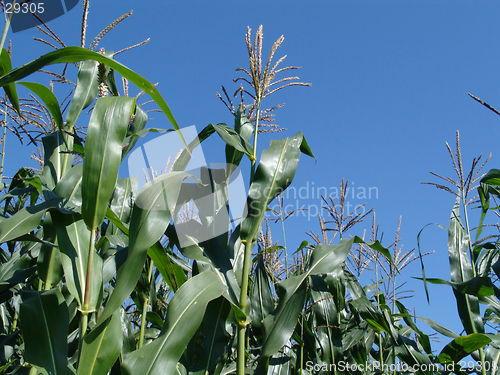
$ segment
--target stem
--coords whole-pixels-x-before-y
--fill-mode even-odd
[[[71,151],[73,144],[73,137],[63,132],[62,131],[61,136],[66,147],[66,151]],[[65,174],[68,167],[68,161],[71,154],[68,152],[63,155],[63,160],[61,170],[61,176],[57,176],[59,180]],[[73,132],[73,126],[71,126],[68,130],[69,132]]]
[[[139,349],[143,346],[145,334],[145,329],[147,324],[146,319],[147,311],[149,307],[149,297],[147,297],[144,302],[143,305],[142,315],[141,320],[141,324],[139,340]],[[154,265],[153,261],[149,262],[146,259],[146,265],[148,272],[148,281],[150,285],[152,277],[152,272]]]
[[[92,228],[90,238],[90,245],[88,261],[87,268],[86,280],[85,293],[83,305],[82,313],[87,315],[90,313],[89,309],[92,274],[93,258],[95,250],[95,246],[96,228]]]
[[[301,326],[301,335],[302,343],[300,346],[300,350],[301,354],[300,359],[300,375],[303,375],[303,357],[304,345],[303,341],[304,339],[303,332],[304,320],[304,316],[305,315],[301,314],[301,321],[302,319]]]
[[[470,231],[468,220],[468,215],[467,210],[466,199],[463,189],[461,192],[461,197],[464,211],[466,230],[468,238],[468,243],[471,263],[471,267],[473,272],[473,277],[475,277],[476,273],[473,255],[473,251],[471,242]],[[481,373],[482,375],[486,375],[486,371],[484,363],[485,363],[485,357],[484,348],[480,348],[479,350],[481,363]]]
[[[95,251],[94,248],[95,246],[96,228],[92,228],[90,238],[89,258],[88,259],[86,279],[84,300],[81,313],[82,313],[80,328],[80,340],[79,347],[80,349],[87,331],[89,310],[90,298],[90,294],[92,275],[93,256]]]
[[[251,260],[252,240],[248,241],[243,240],[242,243],[245,243],[244,266],[243,264],[242,278],[240,298],[240,309],[245,312],[247,304],[247,300],[248,280]],[[245,337],[246,331],[246,322],[238,321],[238,335],[237,358],[237,375],[244,375],[245,371],[246,345]]]
[[[377,295],[376,297],[379,308],[380,308],[380,299],[379,295],[380,291],[379,292],[378,272],[378,255],[375,259],[375,269],[376,277]],[[382,345],[382,338],[381,333],[380,331],[378,337],[379,355],[380,365],[383,370],[383,366],[384,362],[383,360]]]
[[[285,229],[284,225],[283,204],[283,194],[280,194],[282,195],[278,197],[279,206],[280,210],[280,220],[282,228],[284,246],[285,256],[285,265],[286,277],[288,277],[288,270],[289,272],[288,265],[288,258],[286,240]]]

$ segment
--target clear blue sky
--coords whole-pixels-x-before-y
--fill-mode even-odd
[[[419,183],[423,181],[439,181],[429,175],[429,170],[455,178],[445,142],[454,147],[456,130],[460,130],[464,168],[468,168],[473,156],[494,154],[486,170],[500,166],[496,150],[500,118],[467,96],[469,92],[500,108],[499,81],[500,3],[491,1],[266,1],[238,2],[226,1],[140,2],[109,0],[91,2],[87,43],[112,20],[132,9],[134,14],[106,36],[99,46],[115,51],[151,37],[150,44],[117,56],[118,60],[154,82],[166,100],[181,127],[196,125],[199,130],[209,123],[232,122],[231,115],[215,95],[222,84],[234,93],[235,67],[248,67],[244,36],[248,25],[255,31],[260,24],[264,24],[264,55],[282,33],[286,39],[275,56],[289,55],[284,64],[303,66],[298,72],[301,81],[313,84],[311,88],[295,87],[274,94],[265,105],[269,107],[284,102],[286,106],[276,112],[276,122],[289,130],[283,133],[262,135],[259,142],[260,151],[273,138],[289,136],[301,129],[318,160],[302,157],[293,185],[297,189],[309,187],[309,199],[289,199],[288,204],[319,207],[321,203],[311,192],[311,187],[335,188],[344,177],[357,189],[366,188],[366,198],[348,197],[351,206],[365,203],[376,210],[385,245],[392,243],[400,214],[402,218],[403,251],[417,247],[416,235],[425,224],[435,222],[447,226],[454,199],[452,195]],[[398,279],[407,281],[417,296],[404,302],[409,308],[416,306],[418,315],[431,318],[459,332],[460,325],[451,288],[430,285],[431,306],[426,305],[422,284],[409,278],[421,275],[419,263],[415,261]],[[446,231],[430,227],[423,235],[422,251],[437,251],[425,259],[428,277],[449,278]],[[13,40],[13,66],[19,66],[52,49],[33,40],[39,33],[32,29],[7,36]],[[68,45],[80,45],[80,4],[74,10],[49,24]],[[297,247],[310,229],[318,231],[317,219],[298,216],[287,221],[287,243],[291,250]],[[30,164],[28,148],[22,148],[9,133],[6,174],[11,176],[21,163]],[[169,128],[169,124],[163,114],[153,113],[149,126]],[[222,142],[214,136],[203,149],[222,148]],[[360,235],[367,224],[355,227],[349,234]],[[472,215],[471,224],[476,226],[477,218]],[[276,227],[276,240],[281,237]]]

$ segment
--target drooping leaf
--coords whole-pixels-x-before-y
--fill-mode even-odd
[[[96,228],[103,221],[118,178],[118,172],[121,161],[122,143],[126,133],[128,124],[135,105],[135,99],[126,97],[105,97],[99,99],[95,106],[88,126],[86,142],[86,152],[83,164],[82,187],[82,216],[89,229]]]
[[[59,131],[62,132],[64,124],[59,103],[56,97],[51,90],[47,87],[41,84],[33,82],[19,82],[18,84],[22,85],[30,90],[41,99],[49,111]]]
[[[54,190],[55,194],[68,200],[70,204],[74,206],[76,212],[80,209],[82,201],[81,182],[82,182],[83,164],[76,164],[69,169],[60,180],[57,184]]]
[[[177,131],[184,145],[188,147],[180,131],[180,129],[167,104],[159,93],[155,86],[143,77],[116,61],[98,53],[79,47],[67,47],[48,53],[33,61],[15,69],[10,72],[5,74],[0,77],[0,88],[6,85],[19,80],[39,70],[48,65],[58,63],[72,63],[87,60],[91,60],[98,61],[113,69],[127,79],[133,83],[151,97],[158,105]]]
[[[198,328],[203,318],[208,302],[222,295],[226,287],[214,272],[204,272],[186,281],[170,301],[165,321],[160,336],[154,341],[129,355],[122,365],[122,373],[130,375],[140,374],[145,375],[153,375],[174,374],[179,360],[187,345]]]
[[[240,152],[245,153],[251,160],[253,157],[253,147],[249,144],[248,140],[243,137],[235,130],[226,125],[221,123],[213,126],[215,130],[219,135],[226,143],[228,145],[232,147]]]
[[[182,284],[187,281],[187,278],[182,267],[178,265],[173,263],[168,256],[166,251],[161,244],[158,242],[152,246],[148,250],[148,254],[154,263],[156,267],[171,290],[175,292],[179,289]]]
[[[56,289],[52,289],[44,292],[38,292],[25,290],[21,292],[22,301],[20,308],[20,318],[22,326],[25,349],[24,357],[27,362],[39,368],[43,368],[47,373],[57,375],[70,375],[75,373],[68,365],[67,355],[68,351],[67,336],[69,317],[67,305],[61,293]]]
[[[192,153],[193,150],[211,135],[216,132],[212,124],[207,125],[201,132],[199,132],[197,137],[192,141],[186,147],[174,163],[172,167],[172,171],[184,171],[188,164],[191,159]]]
[[[64,203],[62,198],[54,198],[34,206],[30,206],[23,208],[10,218],[0,221],[0,243],[10,241],[28,233],[36,229],[40,223],[41,219],[46,211],[51,208],[57,208],[64,211]]]
[[[118,179],[110,206],[110,209],[115,213],[122,223],[129,223],[134,200],[137,194],[137,187],[138,183],[136,177],[127,177]],[[119,233],[119,228],[113,225],[109,225],[106,233],[115,235]]]
[[[489,277],[475,277],[471,279],[464,282],[457,283],[455,282],[450,282],[445,280],[432,278],[427,278],[428,283],[437,284],[450,285],[458,292],[478,297],[490,296],[495,295],[494,286]]]
[[[468,355],[477,350],[483,348],[492,341],[491,338],[484,334],[480,333],[473,333],[466,336],[461,336],[457,337],[452,341],[445,346],[441,352],[438,357],[438,361],[443,364],[453,362],[459,362],[463,358]]]

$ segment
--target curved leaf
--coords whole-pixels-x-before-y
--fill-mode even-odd
[[[246,154],[250,159],[253,159],[253,148],[246,139],[233,129],[225,124],[221,123],[213,126],[215,130],[219,135],[226,143],[228,145],[241,152]]]
[[[94,109],[88,126],[86,144],[86,152],[83,164],[82,189],[82,216],[89,229],[96,228],[103,221],[117,181],[119,167],[121,162],[122,144],[135,104],[135,99],[126,97],[105,97],[98,100]]]
[[[37,228],[44,214],[48,209],[56,207],[63,210],[63,198],[53,198],[38,205],[26,207],[18,211],[16,214],[9,218],[0,221],[0,243],[7,242],[29,233]]]
[[[42,100],[49,111],[59,131],[62,131],[64,125],[60,107],[59,103],[56,97],[50,89],[43,85],[38,83],[32,82],[19,82],[18,84],[22,85],[30,90]]]
[[[145,375],[152,375],[175,374],[177,364],[184,351],[186,346],[198,328],[203,318],[208,303],[215,298],[220,297],[226,288],[217,275],[212,272],[203,272],[187,281],[174,295],[169,305],[166,318],[160,336],[154,341],[129,355],[122,365],[122,373],[132,375],[138,374]]]
[[[187,145],[180,131],[180,129],[167,104],[154,85],[143,77],[116,61],[100,54],[80,47],[67,47],[48,53],[33,61],[17,68],[6,74],[0,77],[0,88],[6,85],[19,80],[39,70],[48,65],[58,63],[73,63],[85,60],[93,60],[98,61],[113,69],[127,79],[133,83],[151,97],[158,105],[177,131],[183,143],[187,149]]]

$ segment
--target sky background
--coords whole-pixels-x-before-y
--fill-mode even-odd
[[[278,134],[270,133],[259,136],[259,153],[274,139],[292,135],[302,130],[317,160],[302,155],[292,187],[296,189],[297,199],[290,195],[285,203],[304,208],[311,206],[309,213],[293,215],[286,223],[287,243],[290,253],[304,240],[312,241],[305,232],[320,230],[313,210],[323,205],[312,187],[334,191],[344,178],[357,190],[346,199],[353,207],[366,202],[368,208],[375,207],[379,231],[384,233],[383,244],[387,246],[393,242],[400,215],[402,219],[400,235],[403,252],[417,248],[417,234],[428,223],[448,225],[455,198],[450,194],[420,183],[424,181],[439,182],[429,171],[456,178],[445,143],[455,149],[455,131],[460,131],[464,169],[468,170],[473,157],[493,155],[484,171],[500,166],[497,152],[499,117],[467,96],[469,92],[500,108],[499,68],[500,3],[491,1],[271,1],[234,2],[226,1],[140,2],[109,0],[91,2],[86,46],[110,22],[132,9],[134,14],[104,37],[98,46],[115,51],[151,38],[147,45],[119,54],[116,59],[156,84],[181,127],[194,125],[200,130],[209,123],[233,123],[232,116],[215,94],[223,84],[231,94],[236,90],[237,67],[249,68],[244,36],[248,25],[255,32],[260,24],[264,26],[264,57],[268,54],[272,44],[281,34],[286,37],[275,58],[288,55],[282,66],[302,66],[297,74],[302,82],[312,83],[311,87],[292,87],[278,92],[264,101],[265,108],[286,102],[285,107],[276,111],[276,123],[288,130]],[[416,307],[416,314],[430,318],[458,332],[461,328],[452,291],[450,287],[430,285],[430,306],[426,301],[422,283],[411,278],[422,276],[418,260],[406,268],[398,280],[409,282],[404,288],[416,290],[414,299],[403,301],[408,308]],[[429,226],[421,237],[422,252],[436,251],[425,259],[427,277],[449,278],[447,231]],[[12,60],[15,68],[53,49],[33,40],[41,34],[32,29],[8,35],[12,42]],[[48,24],[68,45],[80,45],[81,1],[78,7]],[[22,147],[13,135],[8,134],[5,175],[12,176],[21,165],[37,166],[28,158],[34,147]],[[224,162],[222,141],[215,135],[203,147],[205,157],[212,162]],[[161,113],[151,113],[150,127],[170,128],[168,121]],[[371,219],[351,229],[349,234],[362,236],[364,229],[371,227]],[[56,84],[55,95],[66,93],[68,88]],[[273,239],[281,240],[280,227],[273,228]],[[477,225],[477,215],[471,214],[471,226]],[[76,68],[67,76],[76,82]],[[45,75],[29,79],[47,82]],[[422,321],[418,323],[424,331],[431,332]]]

